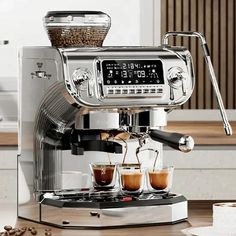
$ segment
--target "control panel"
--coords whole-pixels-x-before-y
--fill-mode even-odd
[[[163,66],[161,60],[103,60],[101,63],[103,84],[104,94],[107,97],[115,97],[124,96],[129,97],[145,95],[146,96],[161,96],[163,93],[164,78],[163,71]]]
[[[110,108],[151,107],[175,107],[182,104],[188,100],[192,93],[194,85],[194,77],[192,60],[190,53],[186,49],[180,48],[167,49],[156,47],[151,48],[145,47],[106,47],[99,50],[73,50],[75,51],[68,50],[62,51],[65,60],[64,67],[65,83],[68,91],[78,104],[88,107]]]

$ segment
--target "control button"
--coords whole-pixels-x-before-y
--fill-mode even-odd
[[[130,89],[129,92],[129,94],[134,94],[135,93],[135,89]]]
[[[164,91],[162,90],[164,89],[161,88],[157,89],[158,94],[159,93],[162,93]]]
[[[142,89],[137,89],[136,92],[136,94],[141,94],[142,93]]]
[[[156,89],[150,89],[150,93],[156,93]]]
[[[109,89],[108,92],[108,94],[114,94],[114,90],[113,89]]]
[[[126,202],[132,201],[133,200],[132,196],[125,196],[127,197],[123,197],[121,200],[121,201]]]
[[[116,89],[118,90],[115,90],[115,94],[121,94],[121,90],[120,89]]]
[[[149,93],[149,89],[144,89],[143,92],[144,93],[146,94]]]
[[[122,94],[128,94],[128,90],[127,89],[123,89],[122,92]]]

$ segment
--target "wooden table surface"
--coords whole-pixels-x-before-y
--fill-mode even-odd
[[[27,221],[20,219],[17,220],[16,227],[35,227],[38,232],[38,236],[45,236],[45,229],[51,228],[52,236],[113,236],[149,236],[153,235],[158,236],[158,235],[163,236],[170,236],[175,235],[173,236],[185,235],[181,231],[186,228],[198,226],[208,226],[212,224],[212,208],[211,210],[212,203],[207,203],[195,203],[189,204],[189,217],[186,222],[180,223],[174,225],[156,226],[146,227],[124,228],[109,229],[97,230],[66,230],[38,224]],[[23,236],[29,236],[32,234],[28,232]]]

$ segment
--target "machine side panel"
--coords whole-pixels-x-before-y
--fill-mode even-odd
[[[49,87],[54,83],[62,78],[61,62],[55,59],[57,56],[50,58],[43,59],[40,55],[37,55],[37,51],[31,50],[33,54],[26,58],[26,51],[30,50],[23,48],[20,53],[19,64],[20,62],[19,75],[19,134],[18,138],[19,142],[18,173],[18,215],[25,218],[38,221],[39,219],[39,210],[38,203],[35,201],[33,193],[33,183],[34,175],[33,164],[34,160],[33,153],[33,138],[35,117],[39,106],[44,95]]]

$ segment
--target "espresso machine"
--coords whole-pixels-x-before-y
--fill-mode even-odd
[[[154,140],[161,154],[162,143],[182,152],[188,152],[192,150],[194,145],[193,139],[188,135],[176,133],[169,133],[164,131],[166,114],[175,108],[183,104],[190,98],[194,88],[195,80],[192,57],[189,51],[183,47],[174,47],[167,44],[169,36],[194,36],[200,38],[206,61],[209,67],[212,83],[215,90],[227,135],[232,135],[216,81],[205,39],[199,32],[169,32],[164,35],[163,44],[158,47],[103,47],[102,43],[110,26],[110,18],[107,14],[100,12],[75,12],[49,12],[43,20],[52,43],[52,47],[24,47],[19,54],[20,67],[19,92],[19,126],[18,185],[18,217],[33,221],[64,228],[103,228],[177,223],[187,219],[188,215],[186,198],[182,195],[173,193],[163,194],[153,194],[145,191],[138,196],[128,196],[120,194],[119,190],[105,191],[97,191],[90,187],[86,188],[65,190],[62,185],[62,156],[64,152],[70,150],[71,156],[66,157],[67,162],[72,161],[71,155],[86,163],[83,155],[89,152],[98,153],[102,152],[117,155],[124,153],[124,146],[122,142],[113,139],[105,138],[103,134],[126,134],[133,139],[144,140],[139,142],[138,150],[145,144],[145,140]]]

